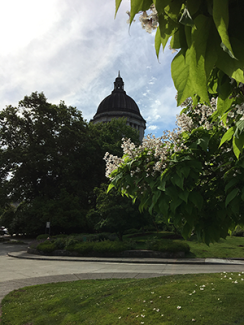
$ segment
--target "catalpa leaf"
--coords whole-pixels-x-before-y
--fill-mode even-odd
[[[194,22],[187,8],[185,8],[181,17],[179,21],[181,23],[184,25],[188,26],[193,27],[195,26]]]
[[[224,142],[225,143],[227,141],[231,140],[232,137],[234,133],[234,127],[230,127],[232,128],[229,128],[222,138],[219,146],[220,148]]]
[[[240,189],[236,188],[234,189],[227,195],[225,203],[225,207],[227,207],[230,202],[235,198],[239,191],[239,190]]]
[[[117,13],[119,8],[122,1],[123,0],[115,0],[115,17]]]
[[[132,23],[135,16],[135,15],[141,11],[145,11],[149,9],[152,3],[152,0],[131,0],[131,4],[130,19],[130,23]]]
[[[213,0],[213,19],[219,34],[222,42],[226,49],[228,49],[228,54],[231,53],[231,57],[233,58],[235,57],[231,46],[228,34],[229,18],[229,1],[227,0]]]

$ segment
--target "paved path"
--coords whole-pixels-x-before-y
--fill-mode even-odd
[[[27,246],[18,246],[14,245],[0,244],[0,303],[4,296],[12,290],[31,285],[64,281],[72,281],[86,279],[117,278],[144,278],[178,274],[209,273],[216,273],[224,271],[229,272],[244,272],[244,261],[221,260],[207,259],[154,259],[120,258],[106,259],[100,258],[46,257],[27,254],[26,251]]]

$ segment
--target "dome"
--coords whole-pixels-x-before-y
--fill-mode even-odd
[[[127,95],[124,89],[124,83],[119,71],[118,76],[115,80],[114,85],[114,89],[111,94],[102,100],[98,107],[97,111],[92,120],[93,123],[108,122],[113,118],[118,118],[123,117],[127,118],[127,124],[139,130],[140,136],[141,141],[143,139],[146,122],[141,115],[137,104],[131,97]]]
[[[119,74],[114,83],[114,89],[111,94],[104,99],[100,104],[98,107],[97,112],[94,118],[99,114],[107,112],[118,111],[126,113],[126,112],[133,113],[137,115],[141,116],[139,109],[135,101],[129,96],[128,96],[124,90],[124,84],[123,80],[120,76],[120,74]]]

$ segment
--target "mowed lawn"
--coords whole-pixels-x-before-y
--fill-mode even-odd
[[[167,276],[150,279],[133,279],[89,280],[41,285],[19,289],[12,292],[5,297],[2,302],[2,316],[1,325],[44,325],[93,324],[100,325],[119,324],[180,324],[206,324],[223,325],[244,324],[244,273],[225,273],[223,265],[223,273],[209,274],[187,275]]]

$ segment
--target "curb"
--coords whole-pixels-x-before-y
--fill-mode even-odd
[[[8,253],[9,257],[24,259],[56,261],[89,262],[99,262],[112,263],[149,264],[182,264],[203,265],[210,264],[214,265],[218,264],[227,265],[227,264],[232,265],[244,265],[244,260],[226,259],[203,258],[195,259],[189,259],[183,258],[179,259],[171,258],[173,259],[167,258],[135,258],[137,257],[129,258],[113,257],[109,258],[105,257],[72,257],[48,256],[29,254],[25,252],[21,251],[19,252],[14,252]]]

